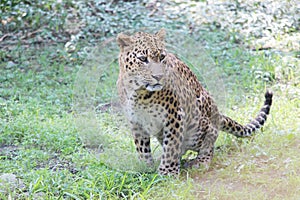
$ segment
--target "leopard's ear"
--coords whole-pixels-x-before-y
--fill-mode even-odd
[[[116,38],[118,44],[121,49],[123,49],[127,46],[128,46],[132,43],[131,36],[125,35],[127,34],[120,33],[119,35],[118,33],[117,40]]]
[[[166,33],[165,29],[163,28],[161,29],[157,32],[154,34],[162,41],[164,41]]]

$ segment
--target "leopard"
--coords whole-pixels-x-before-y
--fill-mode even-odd
[[[220,112],[214,99],[211,94],[207,91],[189,67],[176,55],[167,51],[165,39],[167,31],[163,28],[153,34],[141,31],[130,34],[121,32],[117,35],[116,41],[120,50],[118,59],[119,67],[119,73],[117,83],[117,90],[121,106],[129,123],[131,133],[134,140],[134,144],[140,160],[144,161],[148,166],[153,166],[154,162],[150,142],[155,137],[162,147],[162,154],[159,161],[158,172],[161,175],[178,176],[182,167],[182,157],[188,150],[193,152],[197,155],[183,163],[183,168],[197,168],[202,167],[209,168],[213,158],[215,142],[221,130],[240,138],[252,137],[256,131],[260,129],[265,123],[271,107],[273,94],[271,90],[266,90],[264,103],[256,117],[251,120],[248,124],[243,125]]]

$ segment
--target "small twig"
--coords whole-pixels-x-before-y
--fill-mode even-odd
[[[253,48],[252,48],[249,50],[254,51],[258,51],[269,50],[273,48],[271,47],[267,47],[269,46],[265,47]]]
[[[38,30],[36,30],[25,35],[20,38],[22,40],[28,38],[32,37],[31,36],[42,32],[41,28],[40,30],[39,28]]]
[[[14,34],[9,33],[4,35],[0,38],[0,42],[2,42],[5,38],[13,35]]]

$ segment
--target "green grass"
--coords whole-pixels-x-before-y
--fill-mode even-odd
[[[266,84],[274,91],[274,102],[270,116],[264,130],[250,140],[240,140],[222,132],[215,145],[220,147],[216,152],[210,171],[184,170],[178,179],[157,176],[155,168],[148,168],[137,159],[133,142],[123,117],[118,111],[94,112],[96,118],[85,118],[72,107],[72,100],[78,68],[56,50],[63,48],[58,46],[55,51],[51,48],[39,49],[38,53],[28,51],[20,57],[17,56],[24,49],[18,49],[14,51],[16,65],[8,68],[4,61],[1,65],[1,121],[0,136],[1,158],[0,173],[13,173],[24,183],[25,188],[12,190],[2,194],[1,198],[25,198],[34,199],[39,195],[47,199],[57,198],[74,199],[100,198],[109,199],[200,199],[297,199],[300,194],[298,187],[300,180],[298,176],[300,163],[298,155],[300,141],[299,132],[299,113],[300,101],[297,97],[299,88],[297,61],[285,63],[279,56],[266,57],[262,54],[251,54],[240,48],[228,51],[228,58],[220,57],[216,67],[224,69],[223,76],[226,81],[238,79],[242,81],[238,92],[247,84],[247,89],[238,95],[232,83],[227,83],[228,92],[227,105],[226,114],[243,123],[247,123],[249,118],[255,116],[263,101],[263,94]],[[117,77],[117,65],[112,63],[103,74],[91,95],[97,95],[93,103],[114,102],[117,98],[109,92],[114,85]],[[288,64],[290,69],[283,73],[280,80],[274,82],[274,72],[279,64],[283,67]],[[252,66],[237,74],[235,68],[223,67],[236,65],[248,60],[247,65],[238,67]],[[257,69],[270,74],[272,81],[255,76]],[[153,146],[156,160],[160,154],[160,148],[155,142]],[[60,58],[49,63],[51,56]],[[32,57],[27,63],[25,57]]]
[[[28,46],[16,45],[0,51],[0,148],[0,176],[7,173],[16,175],[20,182],[6,185],[0,181],[0,199],[188,199],[300,199],[299,157],[300,141],[300,99],[300,78],[299,60],[294,56],[263,51],[251,52],[231,39],[235,35],[219,30],[198,32],[190,37],[183,31],[175,31],[171,29],[168,33],[169,50],[178,54],[191,67],[213,95],[224,113],[244,124],[257,114],[264,100],[263,94],[266,88],[270,88],[274,93],[274,98],[271,114],[263,130],[251,139],[239,139],[221,132],[217,141],[215,155],[211,167],[208,171],[195,169],[183,170],[179,178],[165,177],[158,176],[156,171],[161,153],[161,149],[157,142],[153,143],[155,166],[150,168],[138,160],[134,144],[123,115],[119,112],[115,85],[118,76],[117,55],[117,47],[112,43],[108,44],[109,49],[104,49],[100,46],[88,57],[82,52],[86,44],[78,44],[73,54],[67,53],[64,45],[52,44],[45,46]],[[65,13],[61,7],[55,7],[63,19],[55,19],[50,27],[60,26],[65,23]],[[41,27],[46,19],[39,20],[34,29]],[[39,9],[50,10],[46,4]],[[23,29],[28,25],[17,25]],[[174,23],[167,27],[179,26]],[[37,14],[36,18],[44,18]],[[30,15],[27,20],[33,20]],[[110,27],[109,22],[104,27]],[[14,32],[17,27],[11,27]],[[143,23],[139,22],[138,27]]]

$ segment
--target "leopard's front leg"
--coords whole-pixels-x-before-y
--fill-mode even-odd
[[[150,143],[150,136],[140,125],[133,123],[132,124],[132,133],[134,138],[134,142],[136,146],[136,149],[139,154],[139,158],[144,161],[149,165],[153,165],[154,162],[153,159],[151,152]]]
[[[182,118],[179,113],[177,118],[168,118],[168,120],[164,128],[163,133],[163,154],[161,158],[161,162],[158,169],[160,174],[163,175],[178,175],[180,170],[180,163],[181,149],[184,137],[183,134],[183,127]]]

